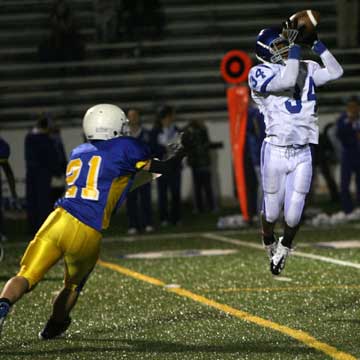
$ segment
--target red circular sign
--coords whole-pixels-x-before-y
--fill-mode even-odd
[[[246,52],[239,50],[232,50],[226,53],[221,62],[221,66],[220,68],[222,77],[226,82],[234,84],[243,82],[247,80],[248,73],[252,65],[251,59]]]

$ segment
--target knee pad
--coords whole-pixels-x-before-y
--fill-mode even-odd
[[[282,203],[280,203],[279,197],[277,193],[264,193],[263,209],[263,213],[267,222],[273,223],[276,222],[279,217],[282,205]]]
[[[289,227],[296,227],[299,223],[300,222],[303,211],[304,205],[305,203],[306,193],[303,193],[295,191],[291,194],[291,197],[288,205],[285,211],[285,221]]]

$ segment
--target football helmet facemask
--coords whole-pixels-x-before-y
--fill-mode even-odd
[[[116,106],[111,104],[99,104],[88,109],[83,119],[83,128],[85,136],[87,140],[107,140],[122,136],[125,136],[129,134],[128,120],[123,110]]]
[[[273,28],[267,28],[260,31],[256,39],[256,58],[262,62],[283,63],[287,59],[287,55],[289,51],[290,45],[289,41],[282,36],[279,29]]]

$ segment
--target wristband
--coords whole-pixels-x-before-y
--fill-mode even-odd
[[[312,47],[312,49],[316,54],[320,55],[325,51],[327,50],[326,46],[320,41],[318,40],[317,42],[316,40]]]
[[[298,60],[300,59],[301,47],[299,45],[295,44],[291,46],[289,52],[288,59],[294,59]]]

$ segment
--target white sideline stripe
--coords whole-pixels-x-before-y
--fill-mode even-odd
[[[103,237],[102,241],[106,243],[119,242],[132,242],[142,240],[172,239],[184,239],[192,237],[197,237],[201,238],[205,232],[188,232],[186,233],[165,233],[159,234],[159,233],[139,235],[134,236],[124,235]],[[255,228],[247,228],[249,229],[231,230],[222,230],[216,231],[223,235],[229,235],[254,234],[259,233],[260,235],[260,230]],[[29,241],[23,241],[14,243],[10,240],[3,243],[6,248],[14,248],[25,245],[29,245]],[[307,229],[301,229],[304,231]]]
[[[297,256],[305,258],[308,258],[325,262],[342,266],[352,267],[353,268],[360,269],[360,264],[347,261],[339,260],[332,258],[319,255],[302,252],[295,251],[290,255]],[[263,250],[263,246],[258,244],[234,239],[230,239],[224,236],[219,235],[210,233],[206,233],[202,236],[208,239],[211,239],[233,244],[256,249]]]
[[[112,236],[102,238],[102,241],[107,243],[118,242],[132,242],[140,240],[174,239],[178,238],[185,239],[191,237],[201,237],[205,234],[209,234],[209,232],[189,232],[187,233],[165,233],[159,234],[159,233],[130,236],[126,235]],[[259,234],[260,237],[260,229],[251,227],[252,228],[233,229],[215,230],[216,234],[225,235],[236,235]],[[333,226],[324,226],[317,229],[314,227],[308,226],[304,226],[301,230],[302,232],[327,231],[333,229]],[[5,248],[14,248],[25,245],[28,245],[31,238],[29,238],[29,241],[13,242],[10,240],[3,243]],[[349,223],[347,228],[352,229],[360,229],[360,224],[351,225],[351,227]],[[306,243],[298,243],[298,246],[304,247],[308,247],[313,245]]]
[[[111,243],[112,242],[117,242],[121,241],[126,242],[133,242],[139,240],[147,240],[168,239],[172,239],[181,238],[185,239],[191,237],[201,237],[209,232],[192,232],[182,233],[166,233],[158,234],[160,233],[137,235],[132,236],[128,235],[121,235],[117,237],[116,236],[104,237],[102,241]],[[260,228],[243,228],[241,229],[216,230],[217,234],[225,235],[260,234]],[[302,227],[301,231],[316,231],[316,228],[312,227]],[[334,227],[321,227],[320,231],[322,230],[326,231]],[[307,246],[309,245],[301,243],[301,246]]]
[[[201,238],[206,232],[188,232],[186,233],[165,233],[161,234],[157,233],[150,235],[148,234],[132,236],[128,236],[128,235],[116,237],[114,236],[102,238],[104,242],[116,242],[120,241],[131,242],[138,240],[144,240],[171,239],[181,238],[185,239],[191,237],[197,237]],[[234,230],[227,230],[219,231],[220,234],[225,235],[234,235],[249,234],[253,234],[260,233],[260,229],[248,228],[250,229]]]

